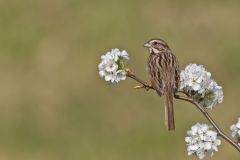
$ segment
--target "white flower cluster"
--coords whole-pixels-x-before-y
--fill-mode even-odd
[[[231,125],[230,130],[231,128],[232,133],[232,137],[234,137],[240,140],[240,118],[238,118],[238,122],[235,124]]]
[[[124,67],[123,60],[127,60],[129,59],[128,54],[124,49],[124,51],[120,51],[120,50],[116,48],[117,49],[112,49],[111,52],[107,52],[106,54],[101,56],[101,62],[98,66],[99,72],[100,77],[104,77],[106,81],[110,81],[111,83],[115,83],[120,81],[121,80],[125,80],[126,78],[126,73],[124,69]]]
[[[196,156],[200,159],[202,159],[206,156],[213,156],[214,152],[214,151],[218,151],[218,148],[217,148],[221,143],[222,142],[218,139],[217,138],[217,133],[209,129],[212,127],[206,124],[200,124],[198,123],[193,126],[190,128],[192,129],[187,132],[187,136],[185,139],[187,146],[188,155],[198,155]]]
[[[218,85],[215,81],[211,79],[211,73],[206,71],[204,67],[202,65],[190,64],[180,73],[180,82],[181,80],[180,86],[180,90],[183,91],[194,98],[196,100],[203,106],[207,108],[212,108],[217,105],[216,104],[224,102],[223,101],[223,92],[222,87]]]

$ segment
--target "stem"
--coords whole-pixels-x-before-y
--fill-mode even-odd
[[[204,108],[197,102],[193,99],[187,95],[187,97],[183,97],[178,95],[175,95],[175,98],[181,100],[189,102],[195,105],[197,108],[205,117],[212,125],[217,132],[219,136],[220,136],[224,139],[234,147],[240,152],[240,144],[239,146],[237,142],[235,142],[229,138],[215,122]],[[135,80],[141,84],[146,88],[153,89],[153,90],[155,89],[144,81],[137,77],[133,72],[128,69],[127,70],[127,76]],[[179,91],[180,93],[184,93],[185,94],[184,92]]]

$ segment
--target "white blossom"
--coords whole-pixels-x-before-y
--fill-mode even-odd
[[[206,83],[211,76],[211,73],[207,72],[203,66],[194,64],[189,64],[180,74],[180,81],[181,79],[180,89],[185,89],[186,91],[191,90],[193,90],[197,92],[202,93],[203,91],[202,89],[204,84]]]
[[[222,87],[217,84],[214,80],[210,79],[209,80],[207,84],[205,89],[208,93],[205,92],[205,97],[207,98],[204,98],[202,104],[208,108],[212,108],[218,104],[223,102],[223,92]]]
[[[100,78],[101,77],[105,79],[105,81],[110,81],[111,83],[115,83],[120,81],[121,80],[125,80],[126,78],[126,73],[124,69],[124,67],[123,60],[127,60],[129,59],[128,54],[124,49],[124,51],[120,51],[120,50],[116,48],[117,49],[112,49],[111,52],[107,52],[106,54],[101,56],[101,61],[99,65],[98,66]]]
[[[117,57],[121,59],[121,58],[127,60],[129,60],[128,54],[125,50],[121,51],[117,48],[113,49],[112,48],[112,52],[114,52],[114,53]]]
[[[193,126],[190,128],[192,129],[187,132],[187,138],[186,136],[185,141],[187,144],[187,149],[188,155],[195,155],[200,159],[202,159],[207,156],[213,156],[214,152],[214,151],[218,151],[218,147],[221,143],[222,142],[218,139],[217,138],[217,132],[210,130],[212,127],[206,124],[200,124],[198,123]]]
[[[207,71],[206,70],[202,65],[190,64],[185,68],[185,69],[181,71],[180,76],[180,90],[184,91],[186,93],[191,96],[196,100],[203,106],[207,108],[211,108],[211,109],[219,103],[223,103],[223,92],[222,87],[218,85],[215,81],[211,79],[211,73]]]
[[[230,130],[231,128],[232,133],[232,137],[234,137],[240,140],[240,118],[238,118],[238,120],[236,124],[231,125]]]

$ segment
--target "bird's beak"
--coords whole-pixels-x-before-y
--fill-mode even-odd
[[[145,42],[144,47],[149,48],[152,46],[148,43],[146,43]]]

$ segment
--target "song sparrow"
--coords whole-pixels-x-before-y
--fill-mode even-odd
[[[153,39],[149,41],[143,45],[148,48],[150,53],[147,64],[148,72],[150,76],[150,82],[153,88],[155,89],[159,96],[164,96],[165,100],[165,124],[169,131],[170,130],[175,130],[174,114],[173,105],[173,99],[174,95],[178,88],[179,84],[180,77],[179,74],[179,65],[175,55],[174,55],[166,42],[160,39]]]

